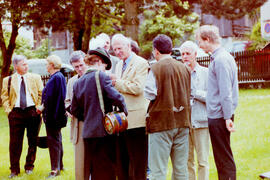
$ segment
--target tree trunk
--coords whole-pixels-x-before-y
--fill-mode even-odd
[[[73,31],[73,36],[74,50],[81,50],[82,48],[82,43],[83,39],[84,29],[75,29],[77,30]]]
[[[131,37],[133,40],[138,41],[139,24],[138,13],[138,2],[134,0],[125,0],[125,34],[127,37]]]
[[[85,30],[83,36],[82,47],[82,51],[87,52],[89,48],[89,43],[91,32],[92,20],[94,4],[94,0],[87,0],[85,6],[85,11],[86,9],[85,14],[84,24]]]
[[[12,56],[14,51],[16,47],[16,39],[18,35],[18,25],[14,20],[12,23],[12,29],[11,36],[9,42],[8,48],[6,48],[6,47],[3,34],[2,25],[0,28],[0,40],[1,48],[3,59],[3,63],[1,71],[0,84],[0,93],[2,90],[2,86],[3,78],[9,75],[10,75],[9,68],[10,70],[11,60]],[[2,101],[0,97],[0,105],[2,105]]]

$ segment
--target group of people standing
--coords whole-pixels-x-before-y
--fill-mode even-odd
[[[63,168],[63,152],[61,130],[66,124],[66,113],[71,119],[71,139],[74,145],[75,157],[75,174],[76,180],[116,180],[144,180],[148,178],[152,180],[166,180],[169,156],[172,163],[172,180],[196,180],[196,171],[194,159],[194,150],[196,150],[198,163],[198,180],[209,180],[209,167],[208,162],[210,137],[219,179],[224,180],[236,180],[236,168],[230,145],[230,133],[234,131],[234,112],[237,105],[238,93],[237,68],[233,57],[221,47],[218,28],[211,25],[203,25],[196,31],[196,38],[200,48],[211,54],[211,62],[208,68],[202,67],[196,62],[196,58],[198,46],[191,41],[184,42],[181,47],[182,62],[177,61],[170,56],[173,46],[171,38],[165,35],[158,35],[153,40],[153,56],[157,62],[150,66],[147,60],[137,55],[138,46],[128,38],[121,34],[115,34],[111,40],[109,36],[103,33],[90,42],[90,49],[87,54],[77,50],[71,54],[70,63],[78,74],[69,80],[66,88],[65,79],[59,71],[59,58],[53,55],[47,58],[48,64],[47,68],[51,76],[44,90],[40,76],[27,72],[27,63],[25,58],[13,58],[13,63],[17,72],[12,75],[11,86],[8,77],[3,80],[2,98],[4,107],[8,115],[10,128],[10,149],[11,177],[15,177],[20,173],[19,162],[22,146],[23,132],[26,127],[29,146],[25,169],[27,174],[31,173],[34,167],[36,147],[36,141],[41,121],[39,115],[42,111],[48,138],[48,144],[51,161],[51,171],[48,177],[58,176]],[[98,75],[106,113],[116,108],[127,115],[128,123],[128,130],[112,135],[107,134],[102,123],[103,115],[98,97],[97,77]],[[26,106],[22,106],[22,82],[26,80]],[[111,48],[115,56],[109,54]]]

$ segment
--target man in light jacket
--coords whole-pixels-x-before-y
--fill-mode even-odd
[[[206,108],[206,102],[205,104],[206,99],[207,87],[208,69],[199,65],[196,60],[197,53],[198,47],[194,42],[190,41],[185,41],[180,47],[181,54],[182,60],[191,70],[191,95],[190,99],[191,109],[191,126],[189,134],[189,155],[188,164],[189,176],[189,180],[197,180],[196,175],[194,154],[194,150],[196,150],[197,157],[198,163],[198,180],[209,180],[209,167],[208,163],[209,151],[209,137],[208,122]]]

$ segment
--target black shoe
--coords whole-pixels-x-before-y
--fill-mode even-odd
[[[57,171],[52,171],[48,174],[50,175],[45,179],[53,178],[59,175],[60,175],[60,171],[56,170]]]
[[[12,173],[7,177],[10,179],[18,176],[19,173],[14,172],[10,172]]]
[[[25,170],[25,172],[28,176],[29,175],[33,173],[33,170]]]

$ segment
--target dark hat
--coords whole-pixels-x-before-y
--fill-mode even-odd
[[[93,54],[98,56],[102,58],[107,65],[106,70],[112,69],[111,68],[111,63],[110,56],[107,51],[103,48],[96,48],[98,49],[90,50],[88,52],[89,55],[93,55]]]

